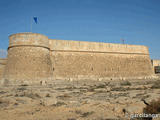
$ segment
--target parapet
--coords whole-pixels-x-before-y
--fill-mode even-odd
[[[8,49],[12,47],[23,46],[29,46],[42,47],[49,48],[49,42],[48,37],[37,33],[16,33],[18,34],[13,34],[9,36],[10,42],[9,40],[9,45]]]
[[[111,53],[128,54],[138,54],[149,55],[149,52],[148,47],[140,45],[134,45],[120,44],[106,43],[90,42],[78,41],[64,40],[60,40],[50,39],[50,49],[53,51],[70,51],[75,52],[73,51],[86,52],[98,52]]]

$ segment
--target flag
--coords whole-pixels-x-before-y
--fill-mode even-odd
[[[34,20],[37,25],[38,21],[37,17],[33,17]]]

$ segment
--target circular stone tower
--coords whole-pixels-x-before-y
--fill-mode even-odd
[[[50,58],[49,43],[48,37],[45,36],[40,34],[34,33],[18,33],[10,36],[9,35],[10,42],[9,40],[8,55],[8,59],[5,70],[4,77],[7,80],[9,80],[9,82],[19,82],[23,83],[24,81],[28,83],[36,83],[44,80],[48,80],[51,79],[52,75],[51,62]]]

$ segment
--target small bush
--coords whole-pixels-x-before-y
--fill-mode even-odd
[[[83,112],[85,113],[81,114],[81,117],[88,117],[88,116],[93,114],[95,112],[92,111],[90,112]]]
[[[47,96],[45,97],[51,97],[49,93],[45,95]]]
[[[95,87],[97,88],[105,88],[107,86],[104,84],[100,84]]]
[[[112,90],[110,91],[125,91],[130,90],[128,88],[118,87],[114,87],[110,89]]]
[[[25,87],[21,87],[16,89],[19,91],[23,91],[27,89]]]
[[[80,110],[76,110],[75,113],[80,115],[82,117],[88,117],[88,116],[93,114],[95,112],[92,111],[88,112],[84,112]]]
[[[69,118],[66,120],[77,120],[74,118]]]
[[[94,92],[96,90],[94,88],[90,88],[89,87],[88,92]]]
[[[60,101],[56,102],[58,103],[51,105],[57,107],[62,106],[67,104],[65,103]]]
[[[57,96],[56,98],[64,99],[64,100],[68,98],[72,98],[71,97],[69,94],[65,93],[65,94]]]
[[[35,93],[28,93],[24,96],[34,99],[38,98],[42,98],[41,97],[39,94]]]
[[[30,86],[27,84],[22,84],[19,86]]]
[[[120,85],[125,86],[131,86],[131,83],[128,81],[123,81],[123,83],[122,81]]]
[[[157,101],[153,100],[149,103],[150,104],[146,106],[143,110],[144,113],[147,114],[160,114],[160,97]],[[151,117],[147,117],[149,118],[144,118],[141,120],[150,120],[154,119]],[[158,116],[157,115],[157,117],[158,117]]]
[[[30,92],[24,92],[20,94],[15,94],[15,97],[28,97],[34,99],[41,98],[41,96],[39,94]]]
[[[144,113],[152,114],[156,114],[160,113],[160,97],[157,101],[153,100],[152,100],[150,104],[143,109]]]
[[[153,86],[150,88],[155,89],[160,89],[160,81],[155,81],[157,82],[154,82]]]

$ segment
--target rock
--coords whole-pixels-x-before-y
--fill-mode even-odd
[[[143,111],[143,107],[145,107],[145,105],[143,104],[131,104],[133,105],[129,105],[129,106],[125,108],[128,112],[128,113],[132,114],[137,113],[142,113]]]
[[[90,96],[94,94],[96,93],[94,92],[88,92],[84,93],[84,95],[89,96]]]
[[[48,83],[45,81],[40,81],[40,85],[46,85]]]
[[[110,86],[109,88],[108,86],[106,89],[107,92],[110,92],[111,90]]]
[[[114,112],[118,114],[122,114],[123,113],[123,109],[122,106],[116,105],[113,109]]]
[[[40,100],[40,104],[44,106],[50,106],[56,104],[57,104],[57,99],[53,98],[51,99],[46,99]]]

